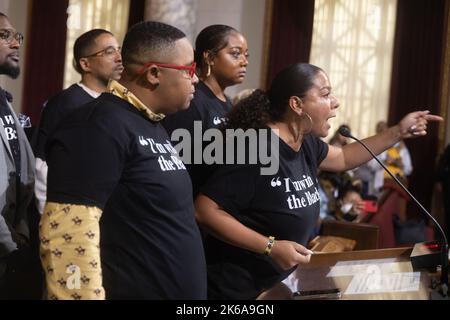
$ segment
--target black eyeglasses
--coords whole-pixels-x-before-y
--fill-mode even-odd
[[[85,56],[85,58],[94,57],[98,57],[103,56],[108,57],[112,57],[118,53],[120,54],[121,52],[121,47],[108,46],[108,47],[92,54]]]
[[[6,43],[11,44],[15,38],[15,40],[19,43],[20,46],[23,42],[24,40],[24,37],[22,33],[7,29],[0,29],[0,39],[1,41],[5,41]]]

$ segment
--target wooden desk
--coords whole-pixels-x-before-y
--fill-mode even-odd
[[[341,299],[354,300],[429,300],[429,291],[428,287],[430,282],[429,276],[426,272],[422,272],[420,282],[419,290],[414,292],[392,292],[371,294],[351,295],[346,295],[345,292],[353,277],[352,276],[332,277],[326,277],[332,267],[339,261],[379,259],[395,258],[395,263],[398,263],[399,272],[413,272],[409,257],[413,248],[393,248],[391,249],[384,249],[318,254],[313,255],[309,264],[300,266],[290,276],[287,280],[289,286],[284,283],[281,283],[260,295],[258,299],[288,300],[292,299],[292,292],[299,290],[320,290],[336,288],[340,288],[342,295]]]

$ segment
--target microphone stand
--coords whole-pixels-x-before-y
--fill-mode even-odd
[[[396,176],[394,176],[391,172],[378,158],[362,141],[357,138],[353,136],[347,128],[344,127],[339,130],[339,133],[345,137],[351,138],[361,144],[380,165],[409,196],[433,222],[440,232],[444,242],[441,249],[441,259],[442,263],[441,268],[440,289],[439,292],[444,298],[448,298],[448,267],[449,251],[447,238],[444,231],[440,225],[435,219],[424,207],[410,192],[399,180]]]

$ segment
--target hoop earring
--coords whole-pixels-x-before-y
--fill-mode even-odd
[[[209,77],[211,73],[211,68],[209,64],[206,65],[208,66],[207,69],[206,77]]]
[[[308,119],[310,124],[309,123],[309,127],[308,130],[304,130],[303,132],[303,135],[309,134],[312,130],[313,125],[313,121],[311,117],[308,113],[304,112],[303,111],[302,115],[305,115],[307,119]]]

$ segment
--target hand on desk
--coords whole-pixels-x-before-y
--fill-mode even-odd
[[[277,240],[274,245],[271,251],[270,256],[282,269],[287,270],[299,264],[305,264],[309,263],[311,256],[313,252],[309,250],[303,246],[295,242],[286,240]]]

